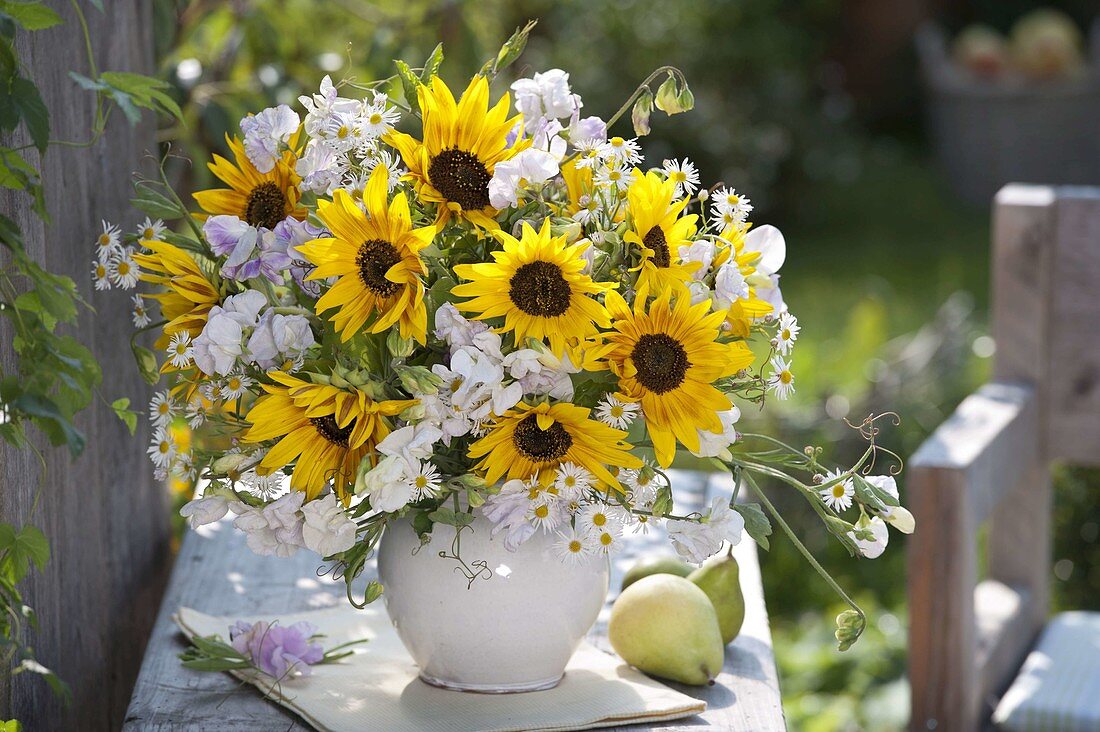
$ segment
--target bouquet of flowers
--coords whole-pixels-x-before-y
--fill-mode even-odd
[[[796,449],[767,436],[739,433],[740,408],[786,398],[796,389],[790,358],[800,330],[778,287],[786,246],[777,228],[751,224],[751,200],[729,186],[701,187],[697,168],[687,159],[646,165],[639,142],[655,109],[671,115],[692,109],[693,97],[680,71],[660,68],[607,120],[588,115],[566,72],[554,69],[512,82],[509,93],[494,95],[490,82],[521,53],[528,29],[522,29],[456,96],[439,75],[441,48],[418,70],[398,62],[396,76],[368,83],[322,79],[318,93],[299,98],[304,116],[284,104],[240,120],[241,138],[227,138],[230,157],[215,156],[208,168],[225,186],[194,194],[199,212],[189,213],[165,182],[139,181],[136,207],[184,222],[174,231],[149,218],[127,241],[105,222],[92,272],[98,288],[152,286],[154,293],[133,296],[135,326],[159,333],[154,352],[133,344],[144,371],[168,384],[150,406],[155,432],[149,451],[158,477],[201,481],[204,491],[181,511],[197,527],[231,512],[254,552],[286,556],[307,547],[340,567],[356,605],[379,596],[374,582],[360,601],[349,588],[390,520],[409,515],[418,533],[468,528],[472,511],[482,511],[511,548],[539,532],[556,533],[561,561],[616,552],[625,531],[642,531],[663,521],[676,551],[697,563],[746,532],[766,545],[771,517],[787,527],[762,492],[758,504],[719,498],[702,513],[677,514],[673,486],[665,473],[680,448],[734,472],[737,486],[757,491],[753,475],[778,478],[797,488],[851,552],[875,557],[887,543],[886,523],[912,530],[892,477],[865,477],[877,449],[873,418],[860,425],[871,443],[862,459],[849,469],[828,472],[817,448]],[[635,137],[620,136],[614,128],[629,111]],[[864,622],[858,610],[846,622],[853,640]]]

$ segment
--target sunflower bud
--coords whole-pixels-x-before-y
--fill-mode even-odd
[[[399,358],[406,358],[411,355],[415,347],[415,342],[411,339],[405,338],[401,336],[399,329],[391,329],[387,335],[386,341],[388,350],[392,357]]]
[[[397,366],[395,370],[403,389],[412,394],[428,394],[436,392],[442,383],[442,379],[424,366]]]
[[[634,130],[637,136],[646,136],[651,132],[650,119],[654,104],[654,98],[652,93],[647,86],[636,101],[633,107],[631,117]]]
[[[861,635],[865,627],[866,622],[864,617],[859,613],[853,610],[846,610],[838,615],[836,619],[837,629],[834,634],[838,642],[838,650],[844,651],[851,647]]]

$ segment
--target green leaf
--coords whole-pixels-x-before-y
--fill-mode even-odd
[[[169,221],[181,218],[186,212],[180,210],[178,204],[156,190],[151,183],[142,181],[134,184],[135,196],[131,201],[132,205],[152,217],[159,218]]]
[[[137,422],[137,414],[135,411],[128,409],[130,402],[129,398],[119,398],[111,403],[111,407],[120,420],[122,420],[127,427],[131,435],[135,435]]]
[[[420,80],[423,84],[427,85],[430,81],[438,72],[444,59],[443,48],[443,44],[439,42],[425,62],[420,76]]]
[[[24,392],[9,405],[13,411],[34,419],[36,424],[42,429],[53,445],[67,444],[73,457],[78,456],[83,450],[86,442],[84,436],[53,400],[39,394]]]
[[[101,91],[107,88],[105,84],[94,80],[73,71],[69,71],[69,76],[80,86],[86,90],[93,91]]]
[[[131,121],[135,122],[141,115],[136,111],[138,107],[155,111],[168,113],[181,122],[183,121],[182,112],[175,101],[164,92],[172,87],[167,82],[153,77],[127,72],[104,72],[100,77],[100,81],[111,89],[111,96]]]
[[[0,732],[22,732],[22,724],[17,720],[8,720],[0,724]]]
[[[48,541],[43,533],[32,525],[26,525],[17,532],[12,524],[2,523],[0,527],[0,551],[5,553],[4,561],[6,565],[4,574],[14,583],[20,582],[26,575],[32,563],[41,571],[49,559],[50,553]]]
[[[472,523],[474,519],[471,513],[465,512],[456,513],[452,508],[440,507],[432,512],[428,516],[433,522],[458,527],[463,527]]]
[[[371,581],[367,586],[364,597],[367,604],[371,603],[381,597],[384,591],[383,585],[376,581]]]
[[[63,22],[59,15],[41,2],[36,1],[26,2],[18,2],[11,0],[0,0],[0,11],[11,17],[27,31],[36,31],[55,26]]]
[[[28,163],[22,157],[18,152],[9,148],[0,148],[0,186],[16,190],[27,190],[39,185],[39,178],[36,170]]]
[[[765,550],[770,550],[770,543],[768,538],[772,532],[772,527],[769,520],[757,503],[749,504],[734,504],[733,509],[742,515],[745,523],[745,530],[754,541]]]
[[[852,479],[857,498],[866,505],[879,513],[885,513],[889,507],[896,507],[900,505],[897,498],[859,475],[853,475]]]
[[[423,85],[418,77],[413,73],[408,64],[400,60],[394,61],[397,70],[397,74],[400,80],[405,98],[411,110],[415,113],[419,110],[418,88]]]

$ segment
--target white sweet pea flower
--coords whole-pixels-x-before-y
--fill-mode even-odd
[[[295,359],[316,343],[307,318],[300,315],[282,315],[269,310],[264,313],[248,341],[248,350],[253,360],[263,369],[277,368],[286,358]]]
[[[348,516],[342,505],[338,501],[335,495],[331,493],[323,497],[306,503],[301,510],[303,518],[302,535],[305,547],[323,556],[329,556],[348,550],[355,544],[356,532],[356,524]]]
[[[558,120],[543,120],[531,133],[532,144],[531,148],[549,153],[559,164],[568,152],[568,143],[562,133],[569,134]]]
[[[283,149],[287,146],[290,138],[297,130],[300,124],[299,116],[285,104],[265,109],[258,114],[244,117],[239,124],[244,137],[244,146],[246,155],[260,173],[269,173],[281,157]]]
[[[878,516],[869,519],[862,515],[856,525],[858,529],[869,530],[874,538],[870,540],[857,539],[855,532],[848,532],[848,537],[854,541],[861,555],[870,559],[874,559],[882,555],[889,541],[889,533],[885,522]]]
[[[228,297],[220,307],[226,312],[243,317],[242,323],[246,323],[250,326],[254,326],[259,317],[260,311],[268,304],[266,296],[257,290],[249,290],[242,293]]]
[[[572,94],[569,85],[569,74],[560,69],[551,69],[545,72],[535,73],[531,79],[519,79],[511,85],[517,110],[524,115],[525,125],[530,130],[537,124],[540,118],[558,119],[572,116],[581,106],[580,98]]]
[[[378,462],[376,466],[362,475],[361,484],[357,484],[356,490],[364,492],[370,497],[371,507],[379,511],[388,512],[396,511],[407,505],[414,495],[414,489],[408,478],[408,463],[400,456],[387,456]]]
[[[510,551],[514,551],[535,533],[537,527],[528,519],[533,505],[529,497],[530,488],[524,481],[513,479],[504,483],[499,493],[488,497],[481,509],[484,515],[495,525],[492,531],[493,537],[504,532],[504,547]]]
[[[348,165],[347,159],[330,146],[321,144],[316,140],[311,140],[307,145],[305,151],[296,163],[296,172],[301,178],[300,188],[321,195],[329,195],[340,186]]]
[[[717,413],[722,425],[722,431],[717,433],[697,429],[699,437],[699,449],[690,451],[697,457],[721,457],[727,459],[733,458],[728,449],[737,440],[737,431],[735,425],[741,415],[740,410],[735,405],[731,409]]]
[[[712,292],[705,282],[698,280],[691,280],[687,285],[690,296],[691,304],[695,305],[708,300],[712,299]]]
[[[698,522],[689,520],[669,520],[666,525],[670,540],[679,555],[687,561],[699,563],[721,550],[725,541],[735,545],[739,543],[744,526],[744,520],[741,514],[729,507],[728,499],[719,496],[714,499],[710,508]]]
[[[496,165],[493,176],[488,185],[489,198],[493,207],[500,209],[517,205],[520,191],[530,185],[543,183],[557,175],[559,170],[557,160],[551,153],[538,149],[530,148],[522,151],[509,160],[503,161]]]
[[[261,508],[248,506],[242,503],[236,503],[232,508],[238,515],[233,525],[247,535],[247,545],[257,554],[284,557],[292,556],[304,545],[302,535],[303,519],[300,511],[305,494],[300,491],[292,491],[285,496]]]
[[[728,262],[719,268],[715,278],[714,295],[715,310],[728,309],[735,301],[749,298],[749,286],[744,277],[741,273],[736,262]]]
[[[508,371],[511,377],[519,383],[523,393],[536,396],[548,395],[556,399],[568,401],[572,399],[574,392],[570,374],[578,371],[569,361],[560,359],[549,350],[530,348],[525,348],[510,352],[501,363]]]
[[[192,529],[218,521],[226,515],[229,509],[229,502],[226,497],[219,495],[212,495],[191,500],[180,509],[180,515],[187,519]]]
[[[195,363],[202,372],[209,376],[217,375],[226,376],[233,370],[238,359],[242,358],[244,351],[243,341],[244,335],[244,327],[239,319],[228,313],[223,312],[213,313],[220,308],[216,306],[212,310],[207,322],[199,336],[192,342],[192,353]]]
[[[695,280],[702,280],[709,272],[716,253],[716,247],[712,241],[705,239],[699,239],[688,245],[681,245],[678,250],[683,263],[696,262],[700,263],[691,276]]]
[[[305,130],[312,138],[317,136],[334,115],[349,114],[354,115],[362,109],[362,102],[354,99],[341,98],[329,75],[325,75],[320,84],[320,93],[309,96],[300,96],[299,101],[307,111],[305,122]]]
[[[403,459],[408,467],[408,472],[413,473],[418,472],[420,465],[420,461],[428,459],[432,454],[434,446],[443,436],[442,430],[431,424],[421,423],[416,425],[409,425],[393,431],[377,445],[377,450],[383,454]]]
[[[482,321],[470,320],[461,315],[453,304],[445,303],[435,312],[435,336],[447,343],[450,348],[452,355],[461,347],[473,345],[474,337],[489,330],[489,326]]]
[[[779,229],[771,225],[765,225],[755,226],[746,233],[744,252],[758,252],[761,258],[755,265],[757,272],[770,276],[779,272],[785,260],[785,240]]]
[[[915,520],[911,512],[901,506],[888,506],[886,512],[882,514],[882,518],[896,529],[903,533],[910,534],[915,530]],[[868,476],[864,480],[880,488],[896,499],[900,500],[900,495],[894,476]]]

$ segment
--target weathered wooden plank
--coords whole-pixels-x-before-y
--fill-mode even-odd
[[[263,699],[250,687],[241,687],[228,675],[191,672],[181,667],[177,657],[184,644],[169,616],[182,604],[210,613],[240,615],[299,611],[344,603],[342,583],[316,577],[317,557],[305,551],[288,560],[253,555],[244,544],[243,537],[224,522],[187,535],[152,635],[124,727],[126,731],[230,730],[301,730],[307,727],[280,707]],[[746,538],[736,550],[747,604],[745,628],[727,651],[726,666],[716,686],[703,688],[677,687],[686,693],[707,699],[710,708],[704,717],[659,725],[653,729],[688,729],[707,722],[719,729],[769,731],[785,729],[755,546]],[[655,531],[634,537],[613,564],[612,588],[617,588],[625,571],[642,552],[668,548],[664,538]],[[673,472],[680,509],[689,510],[702,506],[707,480],[700,474]],[[590,639],[606,649],[606,607]],[[364,581],[373,573],[373,565],[365,572]],[[729,492],[728,483],[720,489]]]
[[[54,555],[44,573],[34,573],[25,586],[26,601],[37,610],[40,629],[29,638],[40,660],[63,676],[73,688],[74,703],[64,710],[40,678],[28,673],[11,678],[0,671],[0,718],[21,718],[30,730],[116,729],[123,717],[168,569],[168,522],[164,490],[153,482],[143,448],[145,425],[133,439],[107,406],[98,400],[77,421],[89,440],[83,457],[72,462],[67,452],[39,444],[48,453],[45,477],[34,454],[0,446],[1,517],[10,523],[34,522],[50,539]],[[103,369],[102,394],[109,399],[128,395],[140,410],[149,399],[125,346],[132,330],[126,293],[94,293],[89,276],[92,246],[101,218],[115,219],[127,229],[137,225],[136,213],[128,211],[129,183],[145,152],[156,149],[152,117],[133,129],[116,114],[105,136],[91,148],[50,147],[42,166],[52,224],[46,227],[29,212],[25,196],[0,189],[0,209],[22,226],[30,253],[53,270],[71,276],[96,313],[82,312],[78,337],[92,348]],[[50,2],[65,24],[19,38],[19,50],[51,113],[52,139],[88,140],[94,117],[94,94],[78,90],[67,72],[89,73],[80,26],[69,3]],[[142,0],[119,0],[105,4],[105,14],[82,2],[100,70],[148,72],[152,69],[152,7]],[[7,371],[12,365],[11,332],[0,325],[0,360]],[[41,499],[32,510],[41,481]],[[27,141],[21,132],[14,142]]]
[[[1055,220],[1048,309],[1047,376],[1049,408],[1047,419],[1049,458],[1053,460],[1063,459],[1078,465],[1100,465],[1100,356],[1100,298],[1097,284],[1100,280],[1100,188],[1059,188],[1054,208]]]

